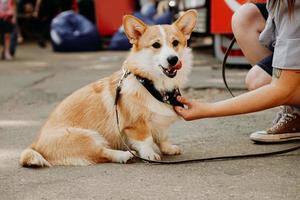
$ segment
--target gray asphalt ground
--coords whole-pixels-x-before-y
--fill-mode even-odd
[[[0,200],[69,199],[188,199],[224,199],[291,200],[300,200],[300,152],[295,152],[277,157],[240,160],[163,166],[146,164],[138,161],[131,164],[102,164],[85,167],[65,167],[59,166],[51,168],[35,169],[22,168],[18,165],[19,153],[31,143],[44,121],[57,104],[73,91],[91,82],[106,76],[120,68],[122,62],[126,56],[127,52],[108,52],[57,54],[52,53],[50,47],[46,49],[40,49],[34,45],[22,45],[18,50],[17,59],[11,62],[0,61]],[[183,149],[183,155],[172,157],[164,157],[165,160],[173,160],[228,155],[255,153],[277,150],[297,145],[297,143],[276,144],[270,145],[255,144],[249,140],[249,134],[253,131],[263,129],[269,126],[278,109],[274,109],[263,112],[240,116],[187,122],[181,121],[173,125],[170,131],[171,139]],[[211,54],[200,51],[195,51],[195,65],[189,83],[183,93],[189,97],[211,101],[229,98],[228,93],[224,89],[221,78],[220,63],[213,58]],[[246,92],[243,80],[247,71],[239,69],[232,69],[227,72],[228,76],[228,81],[237,93]]]

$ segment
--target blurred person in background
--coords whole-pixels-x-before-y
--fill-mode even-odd
[[[172,13],[170,11],[169,0],[139,0],[140,8],[140,12],[143,17],[153,20],[154,24],[168,24],[172,23],[173,17]]]
[[[32,36],[38,40],[38,45],[43,48],[46,47],[46,41],[48,30],[48,26],[49,22],[48,17],[46,10],[44,6],[42,6],[43,0],[19,0],[18,3],[18,23],[20,30],[19,37],[19,41],[20,43],[23,39],[22,34],[26,37],[32,37]]]
[[[11,35],[15,28],[16,20],[16,4],[14,0],[0,0],[0,37],[3,41],[3,50],[1,53],[1,57],[2,59],[11,60],[12,56],[10,52],[11,40]]]
[[[71,10],[78,11],[78,5],[76,0],[19,0],[18,5],[18,20],[20,28],[22,34],[28,37],[33,37],[38,40],[38,45],[43,48],[46,47],[47,38],[49,38],[50,26],[52,19],[60,13],[64,11]],[[21,38],[21,36],[18,37]]]

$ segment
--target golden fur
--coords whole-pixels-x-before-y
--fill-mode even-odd
[[[160,153],[172,155],[179,154],[180,148],[169,143],[167,137],[166,130],[178,118],[171,106],[159,102],[151,96],[147,90],[135,79],[134,73],[154,81],[157,88],[166,89],[182,86],[188,73],[191,58],[187,46],[187,40],[195,24],[196,15],[195,11],[188,11],[172,25],[154,26],[147,26],[142,22],[132,16],[125,16],[123,21],[125,32],[133,46],[129,56],[122,67],[127,69],[132,73],[124,80],[118,107],[120,118],[120,125],[124,138],[128,143],[140,156],[151,159],[160,159]],[[122,143],[116,124],[116,118],[114,110],[114,102],[116,87],[123,73],[121,69],[110,76],[88,85],[76,91],[60,103],[47,120],[33,144],[22,152],[20,162],[21,166],[35,166],[72,165],[87,165],[105,162],[116,162],[125,163],[133,156],[127,151]],[[151,44],[157,40],[163,42],[177,54],[183,64],[183,69],[179,71],[177,76],[172,79],[164,76],[157,68],[153,69],[148,66],[142,67],[143,63],[163,57],[159,49],[152,49]],[[176,38],[181,43],[176,47],[172,48],[172,41]]]

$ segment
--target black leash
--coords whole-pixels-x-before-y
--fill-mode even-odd
[[[226,88],[233,98],[234,97],[235,97],[233,93],[229,87],[227,83],[225,71],[226,70],[227,60],[229,56],[233,46],[234,45],[236,41],[235,37],[233,37],[231,41],[229,46],[226,51],[225,54],[222,64],[222,75],[223,81],[225,85]]]
[[[219,156],[203,158],[174,161],[159,161],[146,159],[139,156],[134,153],[127,144],[122,136],[122,132],[120,128],[120,121],[119,117],[118,108],[117,108],[123,81],[130,73],[130,72],[125,70],[120,80],[116,89],[115,103],[115,107],[116,121],[119,134],[122,142],[126,148],[126,150],[130,152],[134,157],[147,163],[156,164],[162,164],[167,165],[178,164],[206,162],[231,160],[246,159],[256,158],[267,157],[284,154],[295,151],[300,149],[300,145],[293,147],[281,150],[269,152],[258,153],[254,154],[232,155]],[[222,72],[223,80],[226,87],[230,94],[234,97],[233,93],[232,92],[227,83],[225,73],[227,59],[236,40],[233,38],[225,54],[224,61],[223,59]]]

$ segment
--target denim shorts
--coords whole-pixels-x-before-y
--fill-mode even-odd
[[[255,4],[261,13],[265,20],[267,20],[268,16],[268,11],[266,5],[266,3],[255,3]]]
[[[261,68],[271,76],[272,76],[273,66],[272,68],[273,58],[273,54],[269,55],[271,56],[268,56],[257,63],[256,65],[260,67]]]

